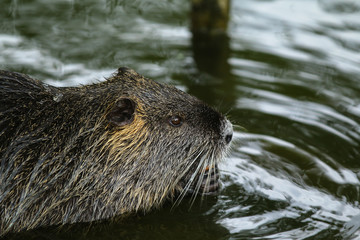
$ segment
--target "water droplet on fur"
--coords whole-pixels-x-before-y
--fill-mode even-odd
[[[63,96],[63,94],[61,93],[57,93],[53,98],[54,101],[56,102],[60,102]]]

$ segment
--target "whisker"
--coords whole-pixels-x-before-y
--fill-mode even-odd
[[[199,171],[204,160],[204,156],[203,158],[202,156],[199,164],[194,172],[191,176],[191,177],[187,183],[182,193],[183,195],[182,199],[183,198],[190,188],[195,179],[196,178]],[[196,189],[192,194],[193,196],[196,195]]]
[[[198,194],[202,184],[204,178],[206,166],[208,166],[209,158],[208,154],[206,154],[206,155],[202,157],[202,161],[199,164],[198,168],[196,172],[196,176],[197,175],[199,174],[199,170],[201,171],[200,174],[199,179],[197,179],[197,181],[196,186],[191,198],[190,203],[191,201],[190,208],[191,208],[195,201],[196,197]]]
[[[205,180],[205,184],[204,189],[206,189],[210,187],[210,186],[211,181],[212,173],[216,174],[215,170],[216,170],[214,154],[212,151],[212,154],[210,156],[210,163],[208,172],[206,182]],[[204,198],[204,196],[201,197]]]
[[[236,130],[246,132],[248,132],[248,130],[244,127],[240,125],[234,124],[233,123],[233,128]]]
[[[196,175],[196,170],[192,175],[190,179],[175,201],[172,208],[175,206],[178,206],[186,194],[190,187],[192,182]],[[193,157],[196,153],[197,152],[192,153],[187,159],[189,159],[193,158],[193,159],[186,169],[183,172],[176,180],[175,182],[179,182],[184,175],[188,172],[193,165],[198,159],[200,157],[204,150],[200,151],[195,157]]]
[[[207,176],[207,178],[205,184],[204,189],[206,189],[210,187],[211,181],[212,173],[215,174],[216,174],[216,162],[215,153],[214,153],[215,151],[213,150],[210,155],[209,159],[210,163],[208,166],[209,166],[209,170]]]
[[[231,107],[230,107],[228,111],[223,115],[228,116],[230,112],[235,108]]]

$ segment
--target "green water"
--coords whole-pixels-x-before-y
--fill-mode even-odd
[[[122,223],[85,224],[66,229],[49,228],[23,233],[18,239],[308,239],[360,239],[360,59],[360,2],[353,0],[233,0],[227,37],[215,39],[213,43],[204,45],[193,39],[189,27],[190,2],[182,0],[133,1],[59,0],[2,0],[0,4],[0,68],[22,72],[57,86],[87,84],[110,75],[119,66],[127,66],[157,81],[172,84],[202,99],[227,114],[237,127],[230,155],[221,165],[222,175],[222,187],[219,195],[196,201],[192,207],[186,202],[174,209],[167,205],[145,216],[133,217]]]

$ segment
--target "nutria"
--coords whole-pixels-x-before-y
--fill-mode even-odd
[[[104,82],[86,86],[58,88],[44,84],[23,74],[4,71],[0,72],[0,236],[10,232],[16,232],[44,226],[94,221],[113,218],[158,207],[166,200],[175,200],[190,192],[207,194],[216,191],[218,185],[217,162],[224,157],[232,137],[232,126],[226,118],[199,100],[173,87],[154,82],[127,68],[119,68],[117,73]]]

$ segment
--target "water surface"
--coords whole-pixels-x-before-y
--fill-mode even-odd
[[[59,239],[325,239],[360,239],[360,147],[360,2],[353,0],[233,0],[228,35],[219,39],[209,48],[198,46],[189,30],[190,3],[184,0],[174,1],[169,0],[115,1],[36,0],[30,1],[3,0],[0,10],[0,68],[22,72],[57,86],[70,86],[95,82],[113,73],[118,66],[129,66],[140,73],[157,81],[172,84],[202,99],[227,114],[236,126],[232,149],[228,158],[221,164],[222,176],[222,187],[218,196],[196,201],[192,207],[186,201],[175,210],[168,205],[145,216],[133,217],[123,224],[106,223],[89,226],[85,224],[69,229],[44,229],[23,234],[28,238]]]

